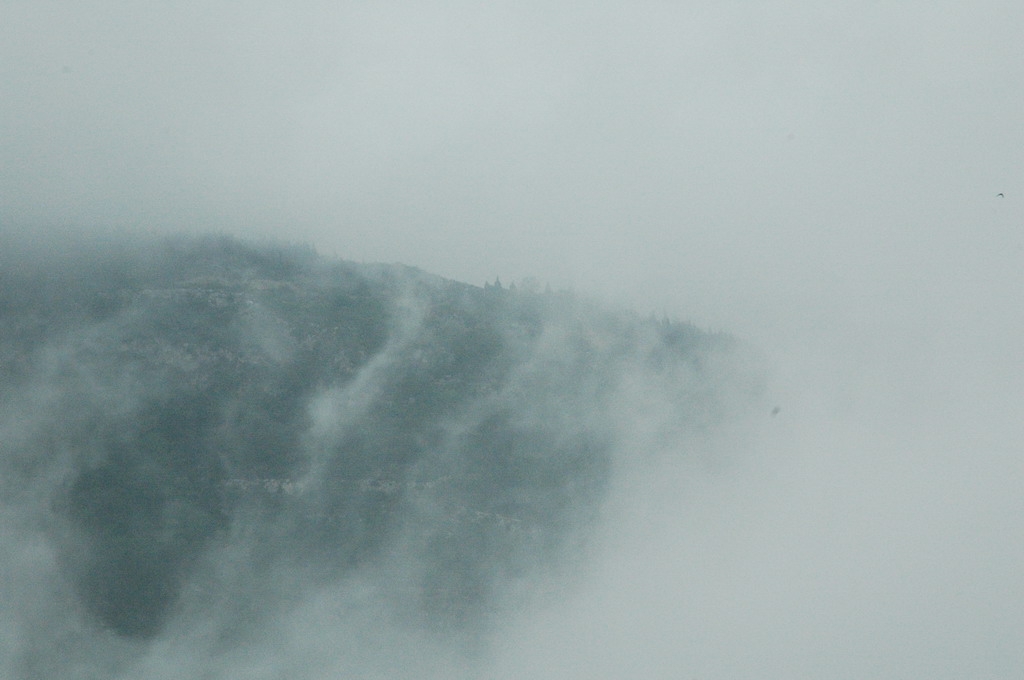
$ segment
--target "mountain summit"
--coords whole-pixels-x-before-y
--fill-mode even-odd
[[[692,326],[608,311],[569,294],[464,285],[399,265],[364,265],[323,259],[308,248],[248,244],[224,237],[167,240],[133,248],[103,246],[72,256],[8,261],[0,275],[0,421],[6,529],[16,546],[35,546],[45,556],[38,565],[14,564],[5,580],[37,584],[24,603],[26,628],[48,611],[65,611],[59,626],[39,630],[17,653],[37,661],[68,640],[79,640],[60,658],[90,657],[86,640],[105,634],[140,644],[199,626],[226,645],[241,645],[318,592],[362,593],[336,602],[340,612],[371,606],[422,629],[460,632],[480,627],[497,611],[510,586],[561,555],[593,525],[629,429],[638,385],[667,414],[662,430],[702,429],[730,407],[717,369],[736,343]]]

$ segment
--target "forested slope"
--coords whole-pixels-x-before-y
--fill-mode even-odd
[[[8,258],[0,275],[0,460],[4,526],[9,552],[3,626],[19,632],[7,653],[32,672],[66,673],[60,664],[86,663],[96,634],[142,643],[196,624],[230,647],[310,593],[359,581],[373,603],[400,620],[443,633],[478,628],[493,614],[504,586],[564,554],[595,522],[623,437],[623,383],[648,380],[673,413],[668,429],[703,427],[725,416],[736,394],[754,395],[756,382],[724,386],[716,370],[735,349],[734,340],[686,325],[606,310],[568,294],[455,283],[401,265],[366,265],[322,259],[308,248],[244,244],[229,238],[209,237],[91,248],[88,252]]]

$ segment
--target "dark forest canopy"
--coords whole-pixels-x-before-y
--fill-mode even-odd
[[[216,235],[122,244],[113,239],[54,250],[42,246],[8,251],[0,263],[0,411],[3,505],[16,520],[9,530],[44,542],[56,557],[48,604],[70,612],[66,630],[41,632],[20,651],[23,664],[40,663],[62,639],[86,639],[100,630],[139,643],[196,620],[237,644],[299,594],[372,572],[380,603],[397,618],[432,630],[455,632],[479,628],[499,601],[503,585],[563,553],[596,519],[621,437],[622,382],[639,376],[672,403],[674,428],[699,428],[726,416],[735,393],[755,395],[756,380],[726,389],[716,368],[737,348],[734,340],[681,324],[607,310],[569,294],[456,283],[401,265],[358,264],[321,258],[310,247],[247,243]]]

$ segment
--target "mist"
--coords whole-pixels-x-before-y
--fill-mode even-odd
[[[112,677],[364,677],[1016,678],[1024,664],[1024,576],[1024,363],[1022,192],[1024,173],[1022,6],[988,0],[972,4],[835,5],[714,3],[474,4],[461,2],[213,5],[197,8],[100,2],[7,2],[0,10],[0,229],[6,238],[5,274],[29,266],[95,271],[111,247],[135,254],[160,235],[216,232],[259,242],[310,244],[329,258],[401,263],[472,285],[531,281],[601,300],[601,305],[728,332],[757,351],[705,378],[721,387],[759,366],[764,395],[701,427],[678,425],[672,377],[621,366],[599,418],[612,434],[607,488],[582,539],[488,601],[501,612],[480,643],[434,637],[374,609],[388,581],[351,575],[343,587],[281,586],[298,598],[228,654],[188,615],[141,647],[112,635],[61,629],[80,644],[67,658],[104,658]],[[64,581],[39,518],[50,498],[21,491],[5,500],[6,568],[3,633],[8,650],[63,621]],[[55,404],[69,398],[58,367],[75,360],[51,353],[29,392],[5,400],[4,437],[10,451],[37,436]],[[269,317],[253,320],[262,352],[285,361],[290,350]],[[130,414],[143,387],[128,380],[98,412]],[[244,558],[218,553],[204,569],[232,571]],[[556,358],[563,347],[555,325],[539,346]],[[353,395],[327,391],[317,403],[322,414]],[[302,440],[309,451],[336,426],[329,420]],[[58,489],[61,479],[44,478],[33,488]],[[79,392],[99,388],[80,375]]]

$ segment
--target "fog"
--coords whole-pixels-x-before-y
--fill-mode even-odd
[[[661,386],[625,386],[614,422],[622,447],[596,535],[569,572],[532,575],[533,597],[513,602],[483,651],[469,652],[364,618],[325,624],[332,596],[358,611],[359,588],[320,594],[263,633],[262,656],[195,654],[203,629],[167,633],[133,669],[137,677],[289,677],[688,678],[1014,678],[1024,667],[1024,417],[1024,235],[1021,231],[1024,188],[1024,50],[1019,39],[1024,13],[1020,3],[708,3],[328,3],[179,5],[13,0],[0,7],[0,227],[47,250],[53,238],[214,232],[313,245],[322,253],[356,261],[400,262],[467,283],[535,280],[601,298],[606,304],[685,320],[737,335],[757,348],[766,366],[771,406],[780,408],[671,441],[659,436]],[[47,573],[44,547],[19,542],[12,571]],[[3,635],[19,639],[61,615],[41,608],[27,622],[5,620]],[[1,597],[25,602],[53,585],[41,577]],[[385,639],[403,654],[367,652]],[[189,667],[193,657],[218,660],[216,667]],[[127,654],[113,639],[106,655]]]

